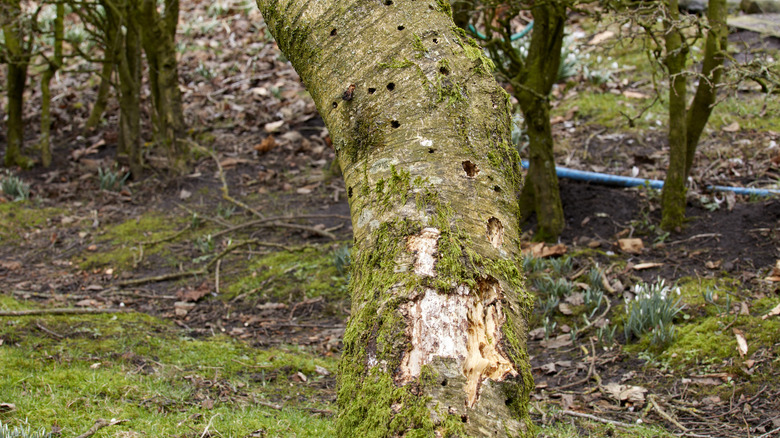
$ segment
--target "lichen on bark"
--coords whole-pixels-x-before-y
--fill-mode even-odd
[[[520,188],[518,154],[508,153],[510,107],[503,91],[488,73],[492,65],[458,32],[446,10],[416,2],[261,0],[257,1],[273,35],[302,78],[331,133],[348,191],[354,231],[351,316],[345,335],[339,380],[337,429],[340,436],[528,436],[530,425],[526,401],[533,386],[525,347],[530,300],[517,265],[520,259],[516,196]],[[436,332],[439,343],[426,342]],[[501,223],[501,239],[495,236]],[[347,89],[350,99],[341,99]]]

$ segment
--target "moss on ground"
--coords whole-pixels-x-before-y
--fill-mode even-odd
[[[112,315],[19,317],[0,319],[0,400],[14,402],[17,410],[0,413],[0,421],[11,426],[22,424],[26,419],[33,428],[58,426],[64,436],[74,436],[84,432],[99,418],[125,419],[129,421],[103,430],[101,436],[177,436],[187,429],[200,436],[209,424],[211,436],[248,436],[256,431],[262,436],[333,436],[332,421],[312,414],[306,408],[331,409],[327,388],[332,386],[331,377],[322,377],[314,370],[318,366],[335,372],[336,361],[299,347],[281,347],[268,350],[259,350],[223,335],[199,339],[188,338],[172,325],[141,313]],[[257,405],[256,400],[282,405],[289,399],[296,409],[285,407],[279,410]],[[24,305],[6,297],[0,303],[2,309],[19,307]],[[299,372],[307,376],[307,382],[295,381],[292,377]]]
[[[37,229],[48,225],[51,220],[58,216],[63,214],[64,209],[60,208],[37,206],[33,201],[21,201],[19,202],[9,202],[0,204],[0,244],[7,244],[10,242],[16,242],[22,239],[26,233],[33,232]]]

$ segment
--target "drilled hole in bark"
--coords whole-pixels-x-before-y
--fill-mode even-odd
[[[498,249],[502,245],[503,241],[504,228],[500,220],[492,216],[487,223],[487,236],[492,246]]]
[[[497,186],[494,186],[493,190],[498,193],[500,193],[502,190],[500,186],[496,185]]]
[[[393,1],[391,0],[385,0],[384,3],[384,4],[388,6],[393,4]]]
[[[352,187],[349,187],[348,190],[348,197],[351,198],[353,194],[353,190]]]
[[[467,176],[472,178],[476,176],[479,172],[479,170],[475,164],[470,161],[467,160],[462,162],[462,164],[463,168],[466,173]]]
[[[332,104],[332,106],[334,109],[338,107],[338,102],[335,102],[335,100]]]
[[[389,91],[393,91],[395,87],[395,84],[391,82],[387,84],[387,88]]]
[[[449,71],[447,68],[442,66],[439,70],[441,74],[445,75],[449,75],[450,72]]]
[[[405,28],[405,26],[401,25],[400,25],[396,28],[400,31],[403,31]]]
[[[368,88],[368,93],[370,94],[374,94],[376,92],[376,88]]]
[[[396,121],[398,120],[394,120],[391,122],[391,126],[394,128],[396,128],[400,127],[400,122]]]
[[[435,38],[431,41],[433,41],[433,43],[438,44],[438,40],[439,39]]]
[[[513,400],[512,398],[509,398],[505,400],[505,405],[508,406],[512,404]]]
[[[441,386],[443,386],[443,387],[448,385],[448,381],[447,379],[443,379],[441,382]]]
[[[429,148],[428,151],[428,153],[432,154],[435,153],[436,149],[432,148]]]
[[[461,416],[461,420],[463,423],[467,423],[468,421],[468,416],[466,414],[462,414]]]
[[[333,36],[337,35],[337,28],[336,30],[335,28],[331,30],[330,35]]]

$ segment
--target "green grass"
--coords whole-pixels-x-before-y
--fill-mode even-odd
[[[23,239],[24,234],[32,232],[47,225],[49,221],[62,214],[64,210],[60,208],[46,207],[38,206],[34,201],[22,201],[18,202],[11,202],[0,204],[0,243],[18,242]]]
[[[199,436],[210,422],[211,436],[245,436],[262,429],[268,436],[328,436],[333,434],[331,420],[312,414],[304,408],[331,409],[333,378],[321,376],[314,371],[317,366],[336,372],[336,360],[299,347],[281,347],[263,351],[223,335],[198,339],[186,337],[170,324],[142,314],[24,317],[0,319],[0,401],[14,403],[17,410],[0,414],[0,421],[12,425],[24,424],[25,418],[33,428],[58,426],[65,437],[84,433],[98,418],[130,420],[100,431],[94,436],[150,436]],[[7,297],[0,299],[0,309],[17,309],[25,305]],[[254,401],[262,401],[285,406],[280,410],[260,406]],[[291,377],[299,372],[307,376],[307,382],[294,381]],[[64,337],[59,338],[44,331],[41,326]]]

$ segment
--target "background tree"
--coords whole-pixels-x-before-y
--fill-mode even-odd
[[[51,141],[50,137],[51,127],[51,94],[50,89],[51,81],[63,63],[64,18],[65,12],[65,6],[64,2],[60,1],[55,4],[56,13],[52,25],[53,53],[51,57],[45,57],[46,66],[41,79],[41,107],[40,136],[41,162],[44,167],[50,167],[52,160]]]
[[[7,110],[8,116],[6,137],[7,141],[4,162],[6,167],[17,166],[24,168],[32,166],[32,161],[21,153],[24,140],[23,108],[25,87],[27,79],[27,71],[31,59],[33,39],[31,33],[31,25],[32,19],[22,11],[20,0],[1,0],[0,5],[0,24],[3,32],[4,42],[1,59],[7,64]]]
[[[487,436],[530,436],[527,402],[533,384],[526,351],[527,316],[532,304],[519,271],[518,175],[519,157],[510,139],[510,99],[492,78],[493,65],[478,45],[453,24],[448,3],[395,2],[261,0],[257,2],[276,41],[301,76],[329,130],[341,164],[350,202],[354,232],[351,318],[345,334],[339,381],[337,428],[340,436]]]
[[[565,226],[553,151],[554,143],[550,121],[550,93],[554,84],[558,81],[563,39],[569,1],[532,1],[503,3],[485,2],[482,7],[480,28],[484,30],[483,42],[498,69],[501,79],[510,85],[523,113],[529,140],[529,167],[520,202],[521,215],[524,219],[536,212],[538,224],[535,240],[555,241]],[[530,10],[533,16],[533,29],[527,51],[521,51],[515,41],[517,16],[524,10]]]

